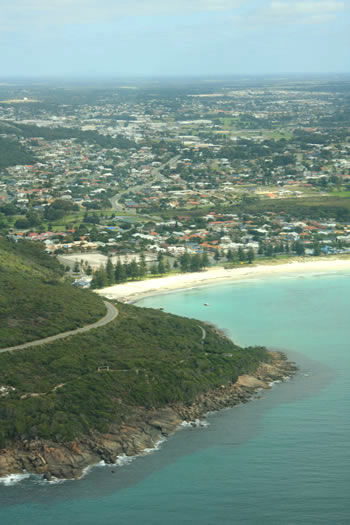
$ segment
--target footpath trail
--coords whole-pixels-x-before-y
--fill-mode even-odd
[[[115,306],[108,302],[104,301],[107,311],[106,315],[101,319],[93,324],[87,325],[77,329],[61,333],[42,339],[25,343],[20,345],[0,349],[0,353],[8,352],[43,345],[74,335],[85,332],[89,331],[93,329],[101,327],[111,322],[118,316],[119,312]]]

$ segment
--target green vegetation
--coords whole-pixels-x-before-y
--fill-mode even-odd
[[[92,323],[102,317],[105,312],[105,307],[101,299],[94,294],[85,290],[74,289],[70,284],[63,281],[63,272],[55,259],[46,255],[41,245],[31,242],[20,242],[16,243],[0,238],[0,348],[4,348],[29,341],[42,338]]]
[[[123,149],[129,149],[136,146],[134,142],[120,135],[114,138],[103,135],[95,131],[84,131],[74,128],[50,128],[42,126],[39,127],[35,125],[21,124],[16,123],[15,125],[6,121],[0,122],[0,133],[4,132],[13,134],[19,137],[32,138],[37,138],[39,137],[49,141],[54,140],[62,140],[74,138],[81,142],[86,142],[97,145],[103,148],[111,148],[115,147]]]
[[[324,219],[332,217],[340,221],[350,220],[350,200],[346,198],[326,196],[328,197],[309,197],[301,199],[280,199],[265,201],[259,201],[252,203],[242,204],[239,209],[240,212],[249,213],[256,215],[268,212],[277,213],[283,213],[294,217],[318,219]]]
[[[21,164],[32,164],[37,161],[32,154],[24,147],[15,140],[5,137],[0,137],[0,169]]]
[[[346,190],[342,191],[333,191],[331,192],[331,196],[340,197],[349,198],[350,196],[350,190]]]
[[[178,265],[176,260],[172,269],[169,262],[162,254],[159,254],[157,262],[148,268],[146,264],[144,256],[142,252],[138,263],[134,258],[130,262],[122,263],[119,259],[114,267],[109,258],[105,267],[101,266],[94,274],[91,283],[91,289],[98,289],[115,284],[158,276],[168,276],[170,272],[174,272]],[[207,253],[190,255],[187,252],[180,257],[180,266],[181,272],[195,272],[200,271],[209,266],[210,262]]]
[[[165,219],[175,218],[182,215],[186,215],[190,217],[198,217],[213,211],[220,213],[233,213],[259,215],[263,215],[267,213],[284,214],[284,215],[302,219],[308,218],[313,219],[320,219],[335,218],[339,221],[346,221],[350,220],[350,200],[344,196],[333,196],[334,194],[327,196],[310,196],[303,198],[287,198],[262,200],[258,199],[242,199],[238,202],[229,206],[225,205],[209,206],[194,209],[178,208],[175,210],[170,210],[162,211],[161,215]]]
[[[242,349],[218,333],[215,329],[196,320],[186,319],[152,309],[145,309],[118,303],[119,315],[114,321],[103,327],[42,346],[0,353],[0,448],[18,439],[50,439],[59,443],[98,431],[106,431],[112,423],[120,423],[138,410],[162,407],[174,403],[192,403],[198,394],[228,382],[234,382],[240,374],[255,371],[260,362],[270,360],[269,354],[261,347]],[[55,259],[46,255],[38,244],[31,242],[11,242],[0,238],[0,306],[1,346],[6,347],[26,340],[40,338],[91,322],[103,315],[105,308],[101,298],[91,292],[76,290],[62,281],[62,270]],[[112,276],[113,269],[109,263],[106,268],[106,274]]]
[[[270,361],[265,349],[259,347],[242,349],[217,333],[215,329],[198,321],[184,318],[154,310],[119,304],[119,315],[116,320],[102,328],[42,347],[0,354],[0,385],[15,388],[5,397],[0,398],[0,446],[19,438],[26,439],[45,438],[57,441],[71,440],[80,435],[95,431],[106,431],[111,423],[121,422],[142,406],[146,409],[162,407],[172,403],[191,403],[199,393],[237,379],[239,374],[253,372],[261,361]],[[205,328],[206,336],[203,342],[201,326]],[[110,370],[98,371],[102,366],[107,366]]]

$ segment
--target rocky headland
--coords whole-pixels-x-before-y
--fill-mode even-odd
[[[11,447],[0,450],[0,478],[13,474],[21,474],[25,472],[42,475],[46,479],[76,479],[82,476],[86,468],[102,461],[113,465],[120,456],[134,456],[154,447],[156,443],[165,438],[177,430],[184,421],[190,422],[200,419],[208,413],[249,401],[261,389],[269,389],[274,381],[283,380],[293,375],[297,369],[294,363],[290,362],[282,352],[269,352],[272,358],[271,364],[262,363],[253,375],[241,375],[235,383],[222,385],[218,388],[200,394],[191,405],[175,404],[159,409],[146,409],[142,407],[133,411],[132,416],[124,423],[117,425],[111,425],[108,433],[94,433],[66,443],[57,443],[40,439],[16,441]]]

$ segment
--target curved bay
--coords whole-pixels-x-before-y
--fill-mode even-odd
[[[202,429],[185,429],[173,436],[154,454],[138,458],[112,475],[110,467],[95,468],[83,480],[54,485],[26,481],[10,487],[0,487],[1,524],[85,524],[196,524],[340,524],[348,523],[350,508],[348,495],[350,482],[349,424],[347,415],[350,395],[348,371],[350,363],[348,314],[350,303],[350,274],[317,275],[228,283],[148,298],[139,304],[163,309],[177,314],[205,319],[226,330],[237,343],[244,345],[259,344],[282,349],[300,366],[300,371],[294,379],[262,394],[264,398],[209,416],[210,427]]]

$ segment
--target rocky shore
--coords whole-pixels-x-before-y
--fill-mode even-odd
[[[177,430],[184,421],[194,421],[203,417],[207,413],[249,401],[261,389],[268,389],[273,381],[282,380],[293,375],[297,369],[294,363],[288,361],[282,352],[270,352],[272,359],[272,364],[262,363],[253,375],[243,375],[233,384],[224,385],[199,395],[193,404],[189,406],[179,405],[172,405],[162,409],[152,410],[140,409],[134,412],[130,420],[120,425],[112,425],[108,433],[92,435],[78,439],[73,442],[61,444],[42,440],[16,442],[13,446],[0,451],[0,478],[13,474],[21,474],[25,472],[42,475],[46,479],[76,479],[82,476],[86,468],[102,461],[108,464],[114,464],[119,456],[134,456],[154,447],[156,443],[165,438]]]

